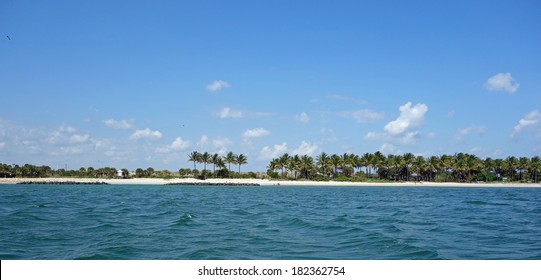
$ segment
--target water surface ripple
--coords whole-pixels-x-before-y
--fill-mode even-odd
[[[541,259],[541,189],[512,188],[330,187],[249,187],[139,186],[2,185],[0,189],[0,259]]]

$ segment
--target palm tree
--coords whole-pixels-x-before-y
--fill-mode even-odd
[[[196,170],[196,163],[198,163],[200,162],[201,154],[199,152],[195,151],[191,152],[193,153],[188,154],[188,158],[189,157],[188,161],[192,161],[194,164],[194,170]]]
[[[297,177],[297,170],[299,169],[300,163],[300,158],[298,155],[294,155],[294,156],[289,158],[289,160],[286,165],[286,167],[289,171],[294,173],[294,178],[296,181]]]
[[[488,182],[490,171],[494,169],[494,161],[492,158],[488,157],[484,160],[483,165],[485,172],[485,182]]]
[[[281,156],[280,156],[278,160],[280,168],[282,169],[282,177],[284,177],[285,168],[286,168],[290,159],[290,156],[286,153]]]
[[[432,179],[436,181],[438,180],[438,174],[440,170],[442,165],[441,160],[439,157],[435,156],[431,156],[428,161],[428,166],[432,173],[433,175],[435,172],[435,178],[431,178],[432,181]]]
[[[206,177],[206,164],[211,162],[211,156],[208,152],[204,152],[200,157],[201,162],[204,164],[203,175],[204,180]]]
[[[239,176],[240,174],[240,169],[241,165],[249,163],[247,161],[247,157],[245,155],[241,154],[239,154],[236,159],[236,161],[238,165],[239,171]]]
[[[499,179],[500,181],[503,174],[505,168],[505,164],[503,160],[501,159],[495,159],[493,165],[494,163],[494,169],[497,174],[498,181]]]
[[[369,178],[371,174],[371,170],[373,159],[373,154],[368,153],[364,153],[366,154],[363,154],[360,160],[360,165],[365,167],[365,172]]]
[[[342,161],[341,157],[335,154],[334,154],[330,157],[330,161],[329,162],[331,167],[333,167],[333,178],[336,178],[337,174],[337,168],[341,166],[342,165]]]
[[[225,164],[222,158],[223,157],[218,157],[214,162],[215,166],[219,168],[221,170],[218,172],[222,175],[222,179],[223,177],[223,172],[220,172],[221,171],[225,168]]]
[[[324,152],[321,153],[321,154],[316,157],[316,164],[320,169],[320,170],[323,174],[327,174],[327,168],[329,161],[329,156]]]
[[[454,157],[447,155],[443,155],[440,157],[441,163],[445,171],[445,181],[448,181],[448,175],[454,165],[455,159]]]
[[[513,182],[514,180],[514,175],[516,170],[518,166],[518,160],[513,156],[509,156],[505,161],[508,169],[510,173],[510,178]]]
[[[517,165],[520,172],[520,181],[522,181],[523,177],[523,173],[527,168],[529,164],[529,159],[525,157],[520,157]]]
[[[532,181],[535,183],[539,182],[538,181],[538,173],[541,172],[541,159],[539,156],[535,156],[530,159],[529,170],[530,168],[530,173],[532,177]]]
[[[395,155],[391,154],[389,154],[386,159],[385,164],[386,162],[387,172],[387,179],[396,179],[396,177],[394,176],[396,172],[397,162],[397,158]]]
[[[409,181],[409,167],[412,165],[415,158],[415,156],[411,153],[406,153],[403,155],[404,165],[404,166],[406,170],[406,180]]]
[[[220,156],[216,153],[214,154],[213,154],[211,158],[211,162],[213,163],[213,176],[216,177],[216,166],[219,160],[221,160]]]
[[[380,173],[379,170],[382,169],[385,165],[386,157],[379,151],[378,151],[373,154],[372,161],[373,166],[376,168],[376,172]]]
[[[468,180],[471,181],[472,181],[473,177],[473,172],[478,173],[479,173],[479,170],[482,169],[482,162],[478,157],[474,155],[466,154],[466,166],[468,174]]]
[[[304,178],[307,179],[309,178],[309,173],[314,167],[314,165],[313,158],[307,155],[303,155],[300,160],[300,163],[301,173],[304,173]]]
[[[346,173],[347,170],[350,165],[350,155],[348,153],[344,153],[341,157],[342,172],[347,176]]]
[[[412,171],[417,173],[417,179],[420,180],[422,179],[423,175],[427,169],[426,165],[426,161],[424,157],[420,156],[417,156],[412,162]]]
[[[224,162],[229,164],[229,176],[231,179],[231,163],[235,163],[236,161],[236,156],[232,151],[228,152],[224,158]]]
[[[274,172],[276,169],[280,169],[276,166],[278,166],[278,160],[274,158],[270,161],[270,162],[268,166],[267,165],[267,169]]]

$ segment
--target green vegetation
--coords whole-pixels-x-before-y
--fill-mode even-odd
[[[497,159],[487,158],[483,160],[474,155],[463,153],[452,155],[433,156],[428,158],[407,153],[402,155],[384,155],[380,152],[373,153],[366,153],[360,156],[355,154],[329,155],[323,152],[314,159],[306,155],[301,156],[285,154],[277,158],[271,160],[267,168],[267,175],[274,179],[302,179],[318,181],[324,181],[328,180],[339,181],[417,181],[444,182],[476,182],[483,181],[487,182],[502,181],[525,182],[538,182],[538,176],[541,171],[541,159],[538,155],[531,158],[522,157],[518,158],[511,156],[504,159]]]
[[[538,155],[531,158],[510,156],[504,159],[481,159],[474,155],[463,153],[452,155],[432,156],[427,158],[409,153],[401,155],[384,155],[380,152],[358,155],[346,153],[342,155],[333,154],[329,155],[323,152],[314,158],[307,155],[290,155],[286,153],[279,157],[271,160],[267,168],[266,177],[277,180],[348,181],[357,182],[423,181],[436,182],[494,182],[501,181],[538,183],[541,170],[541,159]],[[245,155],[228,152],[223,158],[217,154],[201,153],[194,151],[188,155],[188,160],[193,162],[194,169],[182,168],[175,172],[165,170],[157,171],[150,167],[146,169],[138,168],[131,174],[127,169],[122,169],[119,175],[118,169],[107,167],[96,169],[92,167],[70,170],[60,169],[54,170],[48,166],[38,166],[27,164],[21,166],[15,165],[0,164],[0,177],[39,178],[60,177],[83,178],[158,178],[169,179],[181,177],[204,179],[209,178],[256,178],[261,176],[253,172],[241,173],[241,166],[247,164],[248,160]],[[197,164],[203,164],[203,170],[197,170]],[[232,171],[236,164],[238,172]]]
[[[180,176],[188,177],[192,176],[201,179],[205,179],[211,176],[214,178],[257,178],[256,174],[252,172],[249,172],[245,174],[241,174],[241,165],[247,164],[248,160],[246,156],[242,154],[238,155],[230,151],[223,157],[221,157],[217,154],[209,154],[208,152],[200,153],[198,151],[194,151],[188,155],[188,161],[194,162],[194,170],[180,169],[179,172]],[[231,167],[231,163],[238,166],[238,173],[234,172]],[[197,168],[196,163],[203,164],[203,170],[201,173]],[[207,164],[212,164],[213,168],[212,172],[207,169]]]

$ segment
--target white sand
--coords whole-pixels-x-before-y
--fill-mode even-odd
[[[195,179],[171,179],[145,178],[123,179],[99,179],[77,178],[0,178],[0,184],[15,184],[23,182],[75,182],[86,183],[103,182],[114,185],[163,185],[171,183],[184,183],[188,184],[193,183],[202,184],[200,183],[219,184],[258,184],[262,186],[400,186],[423,187],[427,186],[444,187],[532,187],[541,188],[541,184],[519,183],[438,183],[426,182],[420,183],[408,182],[386,183],[356,182],[340,182],[292,181],[278,181],[259,179],[208,179],[203,181]]]

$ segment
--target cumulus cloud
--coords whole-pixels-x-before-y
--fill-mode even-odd
[[[263,128],[257,128],[253,129],[250,129],[245,131],[242,135],[245,138],[258,138],[267,136],[271,133],[269,131]]]
[[[414,106],[413,107],[411,102],[407,102],[407,103],[399,107],[400,114],[398,118],[390,122],[385,125],[382,133],[372,132],[368,132],[363,138],[367,140],[384,140],[388,146],[383,146],[386,150],[390,150],[391,143],[398,145],[414,145],[420,136],[419,130],[423,127],[426,112],[428,111],[428,106],[424,104],[419,103]]]
[[[109,120],[105,120],[102,122],[106,125],[105,126],[116,129],[130,129],[133,127],[133,123],[130,121],[126,120],[122,120],[108,119]]]
[[[410,131],[420,128],[424,123],[424,118],[428,108],[425,104],[419,103],[414,106],[413,107],[411,102],[407,102],[407,103],[399,107],[400,113],[399,117],[395,120],[390,122],[384,127],[384,131],[391,136],[398,136]]]
[[[166,153],[176,151],[180,151],[188,149],[191,145],[190,141],[184,140],[180,137],[177,137],[170,145],[156,149],[156,152],[162,153]]]
[[[228,108],[230,107],[223,107],[216,115],[219,117],[223,119],[230,118],[242,118],[243,116],[243,112],[239,110]]]
[[[291,152],[294,154],[301,155],[307,155],[311,156],[315,154],[315,153],[318,149],[319,148],[318,145],[313,145],[308,142],[304,141],[302,141],[300,145],[295,149]]]
[[[508,73],[499,73],[489,78],[486,82],[486,88],[490,91],[504,91],[512,94],[516,92],[519,88],[520,84],[515,81],[512,76],[511,73],[507,72]]]
[[[281,144],[277,144],[272,147],[266,146],[262,148],[258,157],[258,159],[263,160],[270,160],[274,158],[276,158],[287,152],[287,144],[288,143],[284,142]]]
[[[301,114],[295,116],[295,119],[300,122],[305,124],[309,123],[310,119],[307,113],[306,112],[302,112]]]
[[[211,92],[216,92],[221,90],[225,88],[229,88],[230,86],[226,81],[220,80],[216,80],[206,86],[206,89]]]
[[[184,150],[190,147],[190,142],[186,140],[184,140],[180,137],[178,137],[170,144],[171,149],[176,151],[179,150]]]
[[[532,128],[537,127],[541,124],[541,114],[538,110],[534,110],[530,112],[524,117],[525,118],[520,119],[518,124],[514,127],[514,130],[511,136],[514,137],[521,132]]]
[[[153,131],[148,128],[141,130],[137,130],[133,133],[131,134],[129,138],[132,140],[134,140],[143,139],[143,138],[156,140],[157,139],[161,139],[162,135],[160,131]]]

